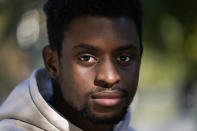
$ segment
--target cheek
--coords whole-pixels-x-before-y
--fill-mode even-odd
[[[129,91],[131,96],[133,97],[134,96],[138,85],[139,73],[139,66],[136,66],[132,67],[132,68],[128,70],[123,72],[121,76],[122,76],[123,84],[125,84],[125,87],[127,87]]]
[[[74,66],[73,64],[72,68],[66,68],[62,74],[63,76],[61,87],[62,87],[64,99],[70,104],[71,104],[76,107],[78,108],[76,109],[81,109],[84,104],[87,104],[87,95],[90,90],[91,92],[91,90],[93,86],[93,73],[90,73],[89,71],[79,67],[80,66]]]
[[[81,95],[84,95],[84,92],[88,93],[90,91],[94,88],[94,78],[95,74],[93,69],[85,68],[78,65],[74,66],[72,66],[72,71],[71,73],[76,85],[78,90],[79,90],[80,93],[81,91]]]

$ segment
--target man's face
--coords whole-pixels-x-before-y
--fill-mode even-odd
[[[85,115],[89,119],[96,122],[118,122],[124,115],[135,94],[137,87],[140,63],[139,37],[137,33],[136,26],[132,20],[125,17],[115,18],[88,16],[83,16],[72,21],[68,29],[68,33],[64,33],[64,38],[62,46],[62,56],[60,57],[59,82],[63,97],[66,102],[75,109]]]

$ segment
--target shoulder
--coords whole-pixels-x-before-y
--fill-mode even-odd
[[[19,120],[11,119],[3,119],[5,120],[1,120],[0,123],[0,131],[45,131],[41,129],[32,125]]]
[[[127,131],[136,131],[136,130],[130,127],[128,127]]]

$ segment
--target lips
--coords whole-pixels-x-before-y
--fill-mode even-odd
[[[105,90],[107,91],[98,92],[93,94],[92,97],[93,102],[98,105],[106,107],[110,107],[119,105],[125,98],[126,97],[124,92],[116,90]]]

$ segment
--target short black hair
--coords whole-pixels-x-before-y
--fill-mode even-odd
[[[140,41],[140,49],[141,55],[143,51],[142,40],[142,11],[141,4],[140,0],[48,0],[44,6],[44,10],[46,14],[47,20],[47,25],[49,44],[50,48],[57,51],[58,55],[61,56],[62,43],[63,39],[63,35],[66,30],[66,26],[68,26],[71,21],[78,17],[86,15],[98,16],[111,17],[119,17],[123,16],[133,19],[136,25]]]

